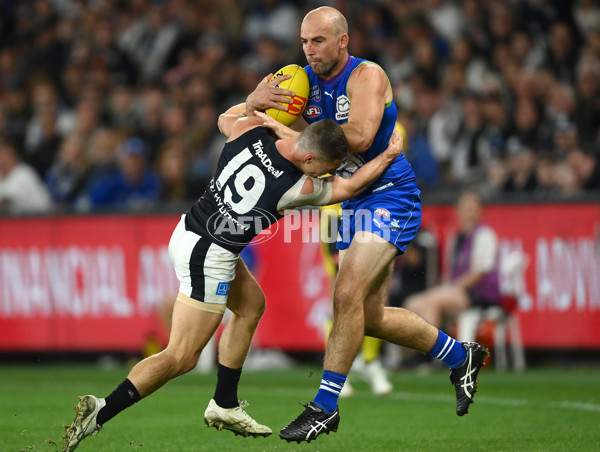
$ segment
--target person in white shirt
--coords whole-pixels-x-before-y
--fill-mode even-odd
[[[20,214],[41,213],[49,211],[52,207],[52,201],[47,188],[33,168],[29,165],[21,161],[16,151],[12,145],[0,138],[0,213],[5,214]]]

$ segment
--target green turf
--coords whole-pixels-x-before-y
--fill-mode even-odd
[[[499,373],[487,369],[480,374],[480,390],[468,416],[460,418],[455,415],[453,390],[445,372],[440,371],[424,376],[410,371],[392,375],[395,390],[390,396],[377,397],[370,394],[366,385],[354,378],[357,395],[341,402],[341,424],[338,433],[322,437],[310,444],[288,444],[277,437],[278,430],[294,418],[303,408],[297,403],[310,401],[318,385],[321,371],[315,367],[300,367],[290,371],[245,372],[242,379],[240,395],[252,404],[246,409],[261,422],[271,426],[276,433],[268,438],[240,438],[226,431],[219,432],[204,426],[202,415],[213,392],[215,377],[191,373],[171,382],[152,396],[124,412],[107,424],[98,435],[85,440],[77,451],[245,451],[561,451],[600,451],[600,369],[533,369],[523,374]],[[0,366],[0,451],[53,451],[61,449],[62,425],[72,421],[77,395],[92,393],[102,397],[106,395],[126,376],[127,368],[120,368],[107,371],[91,366]]]

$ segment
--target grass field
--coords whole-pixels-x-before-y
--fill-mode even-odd
[[[460,418],[454,413],[454,395],[446,372],[440,371],[424,376],[408,371],[393,375],[394,393],[383,398],[371,395],[366,385],[355,379],[356,396],[341,401],[341,422],[339,431],[309,444],[289,444],[279,439],[276,433],[303,409],[298,403],[312,399],[320,378],[318,367],[302,366],[293,370],[249,371],[242,376],[240,395],[251,403],[247,410],[261,422],[273,427],[274,435],[268,438],[242,438],[225,431],[220,432],[204,427],[203,412],[213,393],[215,376],[191,373],[171,382],[152,396],[124,412],[107,424],[98,435],[84,440],[78,451],[259,451],[600,451],[600,369],[533,369],[523,374],[501,373],[486,369],[479,374],[480,390],[468,416]],[[101,370],[94,366],[33,366],[0,366],[0,451],[55,451],[61,449],[62,425],[72,421],[76,396],[91,393],[104,397],[125,377],[128,368]]]

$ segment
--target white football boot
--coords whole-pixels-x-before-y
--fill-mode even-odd
[[[257,437],[261,436],[265,437],[271,435],[272,431],[268,426],[262,425],[255,421],[249,414],[245,412],[243,408],[249,405],[244,401],[240,401],[240,406],[227,409],[219,407],[212,398],[205,412],[204,419],[207,427],[214,427],[219,430],[226,429],[232,431],[234,434],[246,437],[250,436]]]
[[[389,380],[386,371],[383,367],[378,359],[366,364],[364,370],[364,374],[371,387],[371,391],[376,395],[386,395],[392,392],[393,386]]]
[[[348,398],[354,396],[355,392],[355,391],[348,378],[345,382],[343,387],[339,395],[340,398]]]
[[[100,399],[92,395],[78,396],[79,402],[75,407],[76,415],[74,420],[70,426],[65,426],[66,434],[62,437],[65,441],[63,448],[63,452],[70,452],[74,451],[82,440],[88,436],[95,435],[100,431],[101,427],[96,421],[98,413],[102,407],[106,405],[105,399]]]

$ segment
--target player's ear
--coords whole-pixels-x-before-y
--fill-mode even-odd
[[[347,48],[349,43],[349,35],[345,33],[343,33],[339,36],[340,46],[342,48]]]
[[[308,153],[304,155],[304,157],[303,161],[308,164],[312,163],[315,158],[314,154],[310,153]]]

